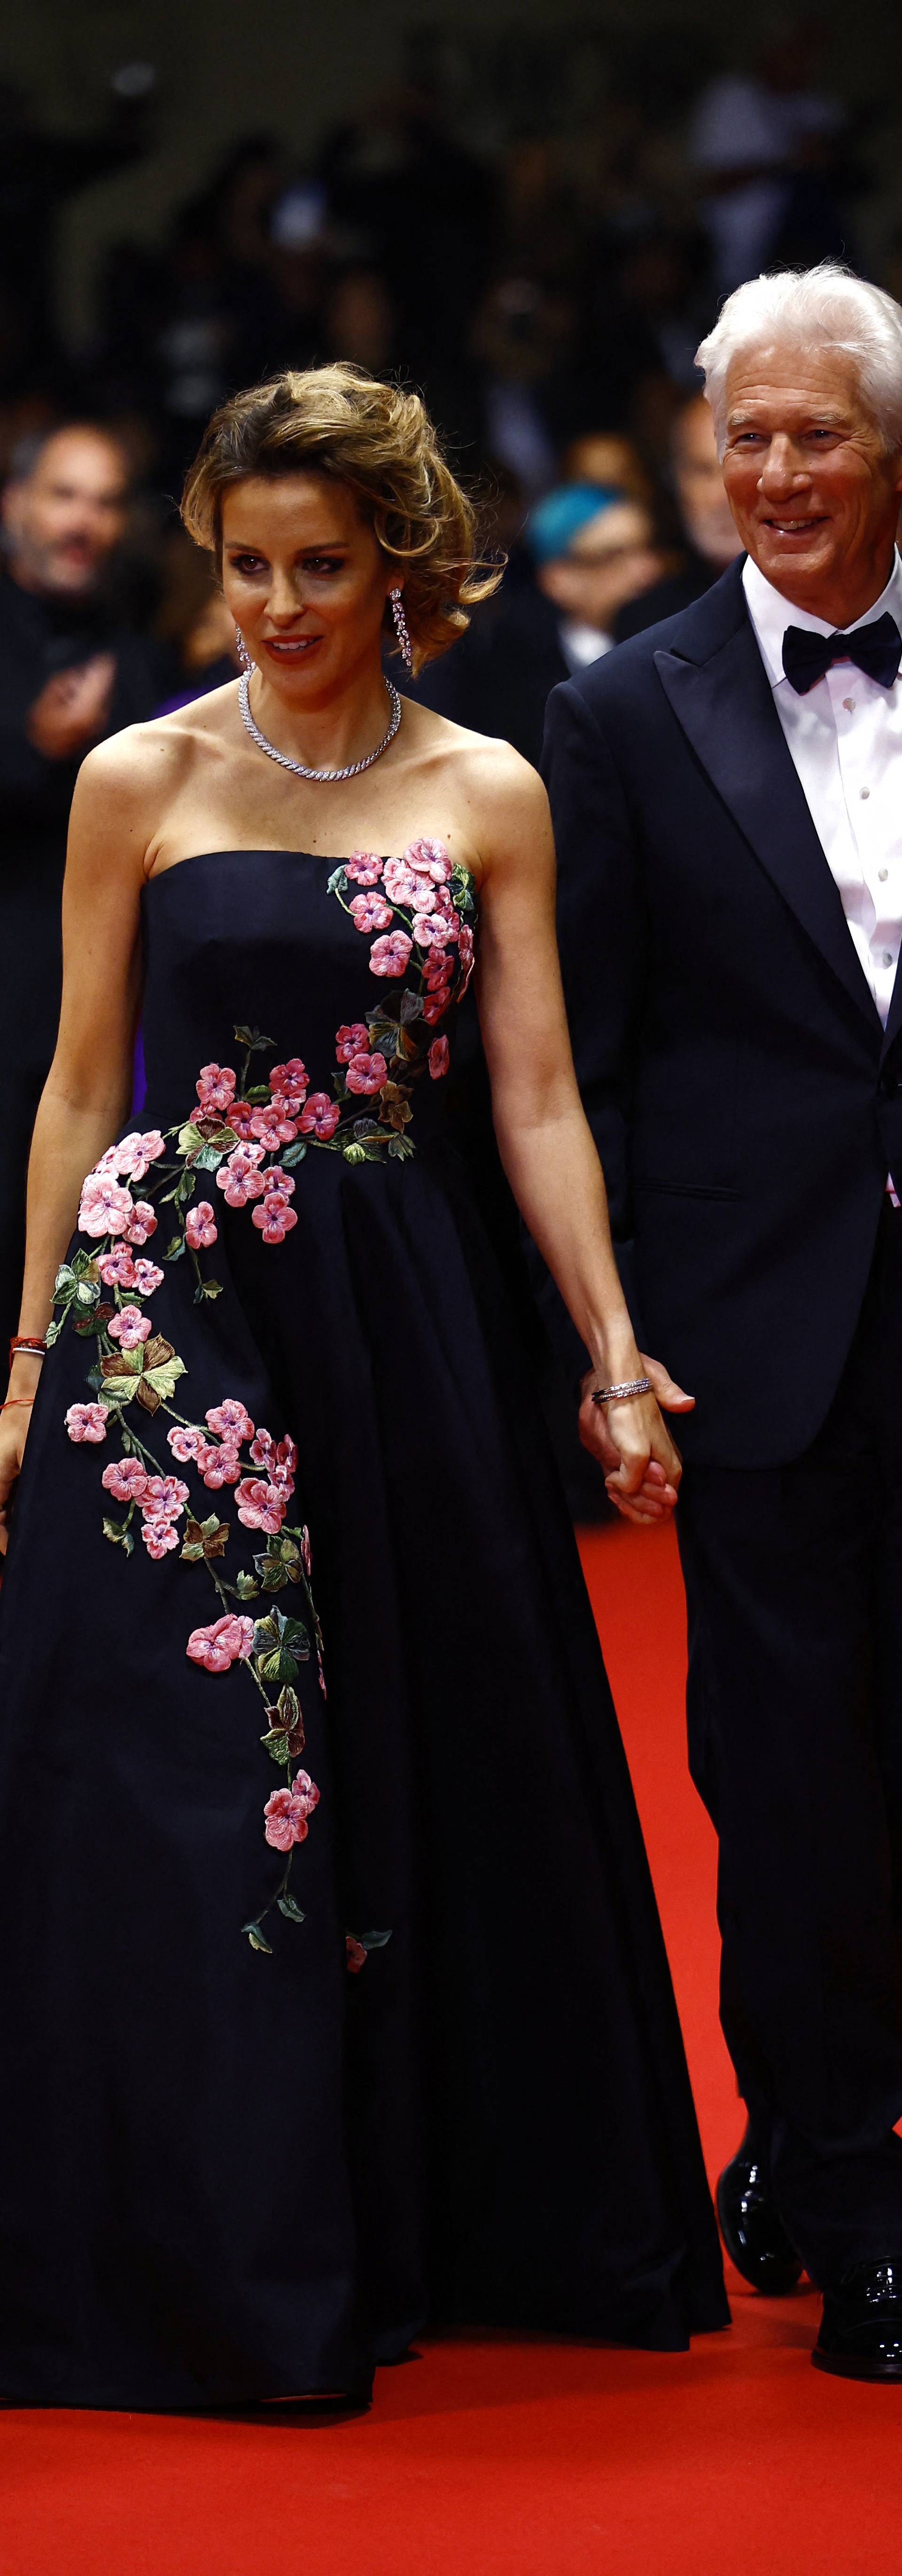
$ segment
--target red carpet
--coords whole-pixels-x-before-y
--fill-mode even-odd
[[[310,2425],[13,2412],[0,2417],[0,2563],[4,2576],[874,2576],[902,2561],[902,2391],[835,2382],[811,2371],[807,2356],[817,2313],[812,2296],[763,2304],[735,2284],[732,2331],[698,2341],[688,2359],[489,2339],[428,2346],[419,2360],[380,2377],[373,2412],[361,2421]],[[712,2171],[736,2141],[738,2113],[717,2024],[713,1838],[685,1773],[682,1712],[683,1616],[673,1535],[644,1536],[623,1528],[586,1538],[584,1554],[647,1835]]]

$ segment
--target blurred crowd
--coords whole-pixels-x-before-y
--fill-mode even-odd
[[[45,440],[59,422],[93,422],[116,457],[126,499],[112,542],[83,544],[83,587],[104,601],[108,626],[144,637],[150,693],[156,705],[209,684],[234,668],[231,640],[205,568],[183,540],[174,508],[183,473],[211,410],[232,389],[282,367],[342,356],[420,387],[482,509],[485,546],[509,557],[504,586],[445,668],[423,684],[450,713],[508,735],[534,759],[549,685],[642,623],[680,604],[722,568],[733,545],[692,355],[724,292],[762,266],[856,256],[859,202],[868,185],[867,136],[818,84],[816,38],[805,24],[773,40],[747,70],[654,82],[646,69],[618,80],[585,129],[518,132],[492,156],[473,150],[426,86],[378,100],[331,133],[305,168],[270,135],[242,137],[153,247],[127,238],[106,251],[96,283],[94,343],[75,358],[61,325],[54,271],[59,214],[73,193],[154,150],[158,109],[138,74],[121,76],[107,118],[93,135],[59,138],[42,131],[13,92],[0,92],[0,474],[7,478],[7,578],[16,579],[10,532],[38,454],[73,511],[86,449]],[[98,723],[97,687],[79,697],[87,741]],[[79,585],[70,551],[65,587],[69,607]]]
[[[280,369],[340,357],[420,388],[481,511],[484,551],[507,559],[503,582],[461,641],[414,684],[428,703],[539,758],[546,696],[555,682],[705,590],[736,551],[693,353],[725,292],[761,267],[841,255],[862,266],[857,227],[869,183],[868,134],[818,85],[815,39],[806,27],[783,33],[747,70],[693,75],[682,57],[642,59],[631,77],[614,78],[588,123],[522,124],[490,154],[424,81],[349,117],[303,168],[273,136],[243,136],[154,244],[125,238],[106,251],[96,283],[93,342],[74,352],[59,305],[60,217],[81,191],[154,153],[160,116],[147,66],[124,67],[98,129],[76,137],[46,132],[19,96],[0,87],[0,906],[17,1081],[0,1148],[0,1286],[14,1324],[28,1137],[55,1036],[59,996],[59,902],[69,802],[79,761],[90,745],[125,723],[188,700],[236,673],[235,639],[207,563],[182,532],[176,508],[183,475],[211,411],[233,389]],[[887,243],[884,282],[898,284],[902,247]]]

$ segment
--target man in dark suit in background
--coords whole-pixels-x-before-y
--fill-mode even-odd
[[[159,658],[146,640],[124,631],[106,586],[109,569],[124,530],[128,492],[127,461],[113,434],[91,423],[77,423],[28,442],[17,457],[3,497],[4,568],[0,583],[0,953],[3,963],[4,1104],[0,1140],[0,1348],[17,1327],[24,1237],[25,1176],[34,1116],[53,1053],[60,1007],[61,969],[60,905],[70,802],[80,760],[94,743],[128,723],[150,716],[161,694]]]
[[[719,1832],[723,2024],[750,2119],[746,2140],[720,2186],[727,2247],[758,2286],[785,2287],[805,2265],[825,2296],[816,2362],[841,2374],[902,2379],[902,1940],[902,972],[902,569],[894,545],[902,482],[902,310],[877,289],[827,267],[757,280],[735,292],[701,352],[735,522],[747,552],[697,603],[556,689],[549,704],[545,759],[559,854],[561,943],[578,1071],[604,1166],[638,1331],[698,1399],[686,1426],[678,1523],[688,1602],[690,1763]]]

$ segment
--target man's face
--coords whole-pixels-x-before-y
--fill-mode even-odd
[[[681,412],[674,434],[674,476],[682,522],[686,535],[696,551],[720,570],[733,560],[739,550],[740,541],[725,489],[710,409],[704,395],[697,396]]]
[[[889,578],[902,484],[902,455],[888,452],[862,401],[853,362],[827,349],[808,354],[783,348],[761,349],[735,359],[727,378],[727,433],[723,469],[724,482],[739,537],[763,575],[791,601],[839,625],[865,612]]]
[[[127,493],[126,461],[117,445],[98,431],[76,428],[58,432],[46,442],[31,473],[8,486],[3,505],[10,570],[23,588],[47,594],[76,597],[92,589],[124,530]]]

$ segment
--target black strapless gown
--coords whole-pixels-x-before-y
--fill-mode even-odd
[[[182,2410],[369,2387],[374,2361],[396,2359],[428,2321],[529,2327],[672,2349],[729,2314],[671,1984],[623,1751],[516,1308],[458,1142],[447,1070],[473,933],[472,904],[436,845],[416,844],[416,864],[359,862],[356,880],[318,856],[246,850],[191,859],[151,883],[145,896],[146,1155],[133,1140],[86,1187],[80,1231],[58,1282],[61,1334],[45,1364],[18,1499],[3,1599],[0,1764],[0,2395],[7,2402]]]

